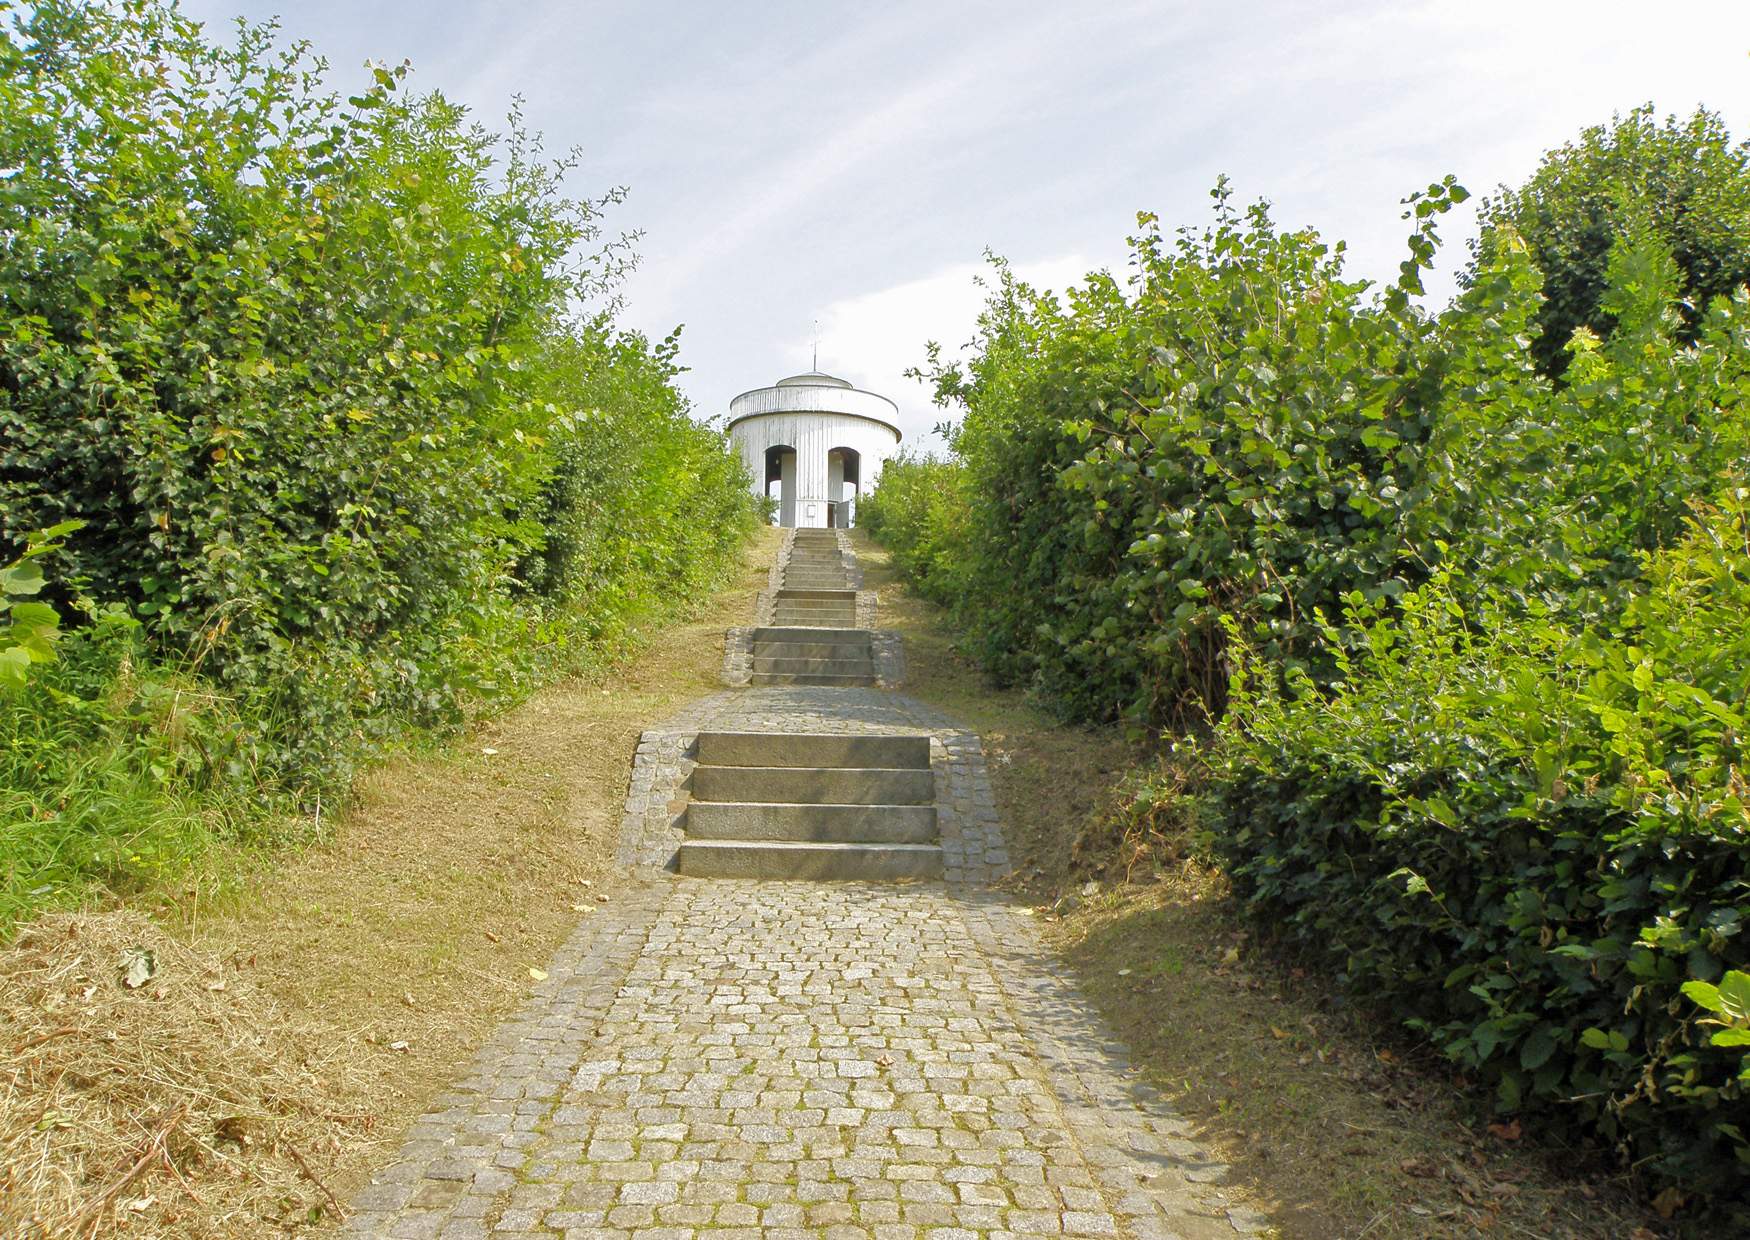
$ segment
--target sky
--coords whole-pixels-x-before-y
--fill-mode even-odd
[[[550,151],[580,150],[567,187],[579,197],[628,188],[607,225],[639,234],[639,266],[625,284],[623,322],[658,338],[682,323],[682,383],[701,418],[724,415],[732,396],[810,367],[817,340],[820,368],[895,400],[908,447],[940,448],[929,386],[905,377],[932,339],[955,351],[974,333],[985,252],[1001,254],[1029,281],[1060,290],[1095,268],[1122,272],[1137,211],[1154,211],[1168,228],[1206,224],[1211,186],[1226,173],[1240,201],[1270,200],[1277,222],[1348,241],[1351,274],[1389,281],[1403,255],[1402,197],[1450,173],[1479,196],[1527,177],[1545,150],[1642,102],[1683,114],[1702,104],[1722,114],[1736,137],[1750,137],[1750,0],[1335,0],[1071,2],[1064,0],[817,0],[468,3],[448,0],[183,0],[188,15],[214,23],[279,16],[286,37],[307,39],[331,62],[334,86],[355,90],[369,78],[363,62],[412,60],[414,88],[441,91],[496,126],[516,96]],[[1475,220],[1468,210],[1452,218],[1431,296],[1449,294]]]

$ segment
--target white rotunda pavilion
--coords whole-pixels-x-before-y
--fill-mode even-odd
[[[902,435],[892,421],[898,410],[889,399],[853,387],[845,380],[815,371],[778,380],[777,384],[743,393],[731,402],[729,434],[753,478],[756,493],[777,498],[777,522],[781,527],[843,528],[854,524],[857,499],[873,487],[886,460],[894,454]]]

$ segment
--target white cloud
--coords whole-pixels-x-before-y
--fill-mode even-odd
[[[931,404],[927,386],[903,376],[906,370],[924,363],[927,342],[937,342],[952,355],[972,339],[987,293],[976,281],[992,273],[987,265],[972,262],[954,264],[917,279],[829,303],[820,314],[819,368],[896,401],[900,408],[900,427],[910,448],[941,447],[931,430],[945,415]],[[1089,271],[1108,265],[1077,252],[1013,265],[1016,276],[1037,288],[1061,291],[1080,282]],[[797,371],[808,369],[813,359],[813,339],[801,336],[792,338],[781,348],[785,361]]]

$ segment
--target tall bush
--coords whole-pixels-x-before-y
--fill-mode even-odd
[[[939,399],[964,409],[952,445],[966,472],[968,518],[958,545],[965,564],[960,590],[973,645],[1000,677],[1030,683],[1080,717],[1183,721],[1219,704],[1226,678],[1222,616],[1232,614],[1283,663],[1311,657],[1312,610],[1349,588],[1398,593],[1418,570],[1406,562],[1411,514],[1426,488],[1425,449],[1442,400],[1440,342],[1429,320],[1411,301],[1434,250],[1436,221],[1465,191],[1447,181],[1412,199],[1412,256],[1384,298],[1343,275],[1342,254],[1309,231],[1280,231],[1261,204],[1240,214],[1218,186],[1213,226],[1168,240],[1150,215],[1134,240],[1130,286],[1096,273],[1064,303],[1001,272],[970,364],[935,368]]]
[[[963,487],[964,471],[957,461],[903,454],[885,464],[876,490],[863,502],[859,520],[870,535],[889,549],[896,566],[926,598],[951,606],[956,600],[966,518],[966,497]]]
[[[1743,465],[1750,460],[1750,299],[1740,288],[1700,306],[1661,216],[1631,195],[1618,201],[1590,321],[1571,330],[1559,383],[1540,357],[1548,257],[1504,220],[1489,231],[1459,298],[1436,314],[1415,306],[1441,213],[1463,194],[1448,181],[1411,200],[1410,256],[1392,287],[1344,279],[1340,248],[1276,228],[1261,207],[1237,216],[1219,188],[1216,225],[1166,244],[1145,215],[1127,286],[1100,274],[1060,301],[1002,275],[964,367],[933,362],[939,397],[964,411],[938,490],[958,496],[950,512],[915,472],[878,487],[873,506],[902,566],[943,594],[986,665],[1079,715],[1198,725],[1157,797],[1187,794],[1244,910],[1266,933],[1438,1047],[1504,1111],[1615,1151],[1672,1210],[1743,1226],[1750,1171],[1744,924],[1750,915],[1750,825],[1744,768],[1750,567]]]
[[[329,93],[307,47],[278,48],[271,28],[242,26],[234,45],[213,44],[169,2],[140,0],[118,7],[43,0],[0,29],[0,164],[15,170],[0,187],[0,543],[71,516],[87,523],[68,543],[67,577],[98,600],[124,603],[146,622],[153,650],[190,659],[271,735],[266,777],[297,788],[340,784],[360,749],[405,727],[455,722],[469,702],[493,699],[522,676],[523,644],[566,623],[560,603],[587,629],[644,587],[713,572],[745,526],[732,465],[714,460],[720,440],[694,427],[672,385],[673,359],[579,312],[628,257],[601,233],[601,201],[577,202],[559,188],[569,165],[547,161],[513,115],[508,135],[487,132],[439,94],[409,95],[405,68],[371,68],[369,87],[348,98]],[[611,457],[622,476],[687,478],[668,498],[604,491],[598,508],[564,481],[581,451]],[[609,530],[636,550],[590,560],[572,548]],[[597,426],[583,406],[611,387],[613,417]],[[542,555],[554,570],[530,591],[516,574]],[[686,505],[717,534],[701,541],[674,506]]]
[[[1543,276],[1545,299],[1539,310],[1533,353],[1542,372],[1559,378],[1569,366],[1568,342],[1578,328],[1607,338],[1616,319],[1605,298],[1611,252],[1630,231],[1647,226],[1673,257],[1686,336],[1695,334],[1712,299],[1736,292],[1750,277],[1750,144],[1733,141],[1721,117],[1702,108],[1687,118],[1658,118],[1649,104],[1584,131],[1577,139],[1549,152],[1525,184],[1503,188],[1481,208],[1486,227],[1479,250],[1486,262],[1491,239],[1509,233],[1523,239]]]
[[[1579,1139],[1602,1137],[1674,1206],[1693,1196],[1703,1212],[1741,1209],[1750,1189],[1750,1077],[1738,1046],[1718,1044],[1684,989],[1750,966],[1744,928],[1750,917],[1750,788],[1745,782],[1750,544],[1746,489],[1734,485],[1678,545],[1645,557],[1646,576],[1611,629],[1575,628],[1499,608],[1445,573],[1390,608],[1355,594],[1327,640],[1341,673],[1329,690],[1244,659],[1199,795],[1203,824],[1243,906],[1280,943],[1324,964],[1347,986],[1418,1032],[1494,1093],[1497,1106]]]

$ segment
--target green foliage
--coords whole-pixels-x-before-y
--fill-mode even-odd
[[[1682,992],[1711,1015],[1700,1020],[1699,1024],[1718,1027],[1708,1040],[1715,1047],[1739,1048],[1744,1055],[1738,1079],[1741,1084],[1750,1084],[1750,973],[1729,969],[1717,985],[1701,981],[1685,982]],[[1587,1045],[1597,1047],[1601,1036],[1609,1043],[1609,1035],[1589,1028],[1583,1035]]]
[[[867,509],[904,570],[953,608],[971,647],[999,677],[1029,685],[1073,715],[1199,726],[1186,799],[1249,915],[1442,1050],[1504,1110],[1612,1148],[1652,1185],[1714,1212],[1750,1196],[1750,1112],[1736,1004],[1750,907],[1750,839],[1743,751],[1750,689],[1750,545],[1742,471],[1750,456],[1750,300],[1732,281],[1697,282],[1704,234],[1725,273],[1728,218],[1741,160],[1708,121],[1682,140],[1713,151],[1684,197],[1589,182],[1605,164],[1563,163],[1562,192],[1621,204],[1595,253],[1588,316],[1560,340],[1567,366],[1556,384],[1537,342],[1548,339],[1549,236],[1497,211],[1460,297],[1436,315],[1415,305],[1443,212],[1464,194],[1448,181],[1410,199],[1410,253],[1395,284],[1377,291],[1343,276],[1341,247],[1275,228],[1262,206],[1236,216],[1219,185],[1215,226],[1168,244],[1144,215],[1127,286],[1099,273],[1062,300],[1027,289],[1001,266],[968,364],[930,363],[940,400],[963,408],[949,463],[886,475]],[[1624,145],[1611,177],[1642,158]]]
[[[447,727],[623,641],[632,618],[680,606],[719,578],[752,528],[753,502],[720,433],[694,422],[676,386],[675,338],[654,346],[595,312],[632,256],[602,231],[602,211],[621,195],[577,202],[559,189],[574,160],[548,161],[513,112],[507,135],[486,131],[440,94],[410,95],[404,68],[373,67],[361,94],[337,96],[306,45],[279,46],[273,28],[239,24],[233,44],[213,43],[168,0],[47,0],[22,8],[0,3],[0,297],[0,562],[5,568],[0,657],[11,672],[38,663],[5,712],[11,747],[0,771],[0,922],[88,882],[127,883],[289,804],[340,799],[359,760],[419,729]],[[47,527],[61,540],[58,580],[41,589],[28,532]],[[57,665],[44,665],[56,606],[85,613]]]
[[[1226,679],[1223,615],[1241,616],[1244,631],[1284,664],[1304,658],[1313,636],[1312,611],[1349,587],[1387,594],[1403,590],[1409,521],[1425,488],[1425,447],[1441,401],[1439,339],[1410,298],[1434,252],[1436,220],[1465,193],[1449,180],[1410,200],[1415,231],[1401,280],[1383,299],[1342,275],[1342,256],[1309,231],[1279,232],[1262,205],[1238,215],[1218,185],[1214,226],[1168,243],[1150,215],[1132,241],[1134,277],[1128,290],[1096,273],[1063,304],[1016,281],[1002,265],[969,369],[934,365],[939,397],[966,409],[952,442],[966,473],[964,531],[943,529],[964,560],[956,588],[974,647],[1001,678],[1032,684],[1080,717],[1176,721],[1218,706]],[[893,507],[885,477],[873,505]]]
[[[609,612],[656,593],[686,594],[713,581],[753,530],[756,516],[740,461],[729,452],[725,435],[695,423],[676,387],[678,334],[653,347],[637,333],[615,332],[605,316],[582,326],[573,336],[550,340],[541,366],[544,401],[564,412],[548,431],[546,453],[552,467],[532,512],[544,533],[541,546],[524,563],[517,574],[528,588],[567,610]]]
[[[1710,306],[1694,342],[1685,342],[1676,308],[1676,274],[1659,238],[1638,228],[1621,237],[1607,262],[1611,282],[1602,299],[1614,327],[1604,341],[1582,329],[1568,345],[1572,361],[1564,384],[1555,389],[1539,374],[1529,344],[1541,280],[1526,249],[1508,234],[1490,242],[1491,263],[1438,322],[1446,396],[1428,443],[1425,492],[1410,520],[1410,542],[1419,556],[1464,564],[1472,578],[1508,593],[1533,610],[1599,619],[1621,607],[1620,592],[1641,577],[1645,554],[1681,540],[1693,497],[1714,494],[1724,478],[1750,456],[1750,420],[1740,411],[1750,360],[1745,334],[1750,308],[1743,295]]]
[[[1534,620],[1491,604],[1446,572],[1389,606],[1352,595],[1342,628],[1326,629],[1340,678],[1327,690],[1298,675],[1283,683],[1250,653],[1243,659],[1199,797],[1204,827],[1246,910],[1296,950],[1324,962],[1350,987],[1398,1016],[1494,1092],[1500,1110],[1529,1112],[1553,1129],[1607,1138],[1655,1185],[1671,1184],[1724,1202],[1750,1187],[1746,1081],[1736,1047],[1710,1038],[1679,994],[1749,966],[1750,872],[1746,867],[1750,790],[1744,782],[1750,599],[1750,492],[1735,487],[1718,510],[1705,510],[1679,546],[1647,557],[1645,580],[1609,631]]]
[[[27,536],[23,553],[9,564],[0,565],[0,698],[25,688],[33,664],[53,662],[55,655],[54,644],[60,635],[60,616],[53,606],[36,598],[43,590],[46,578],[36,560],[61,548],[61,540],[78,529],[81,523],[72,521]]]
[[[965,472],[957,462],[903,453],[885,464],[878,486],[862,504],[858,520],[873,537],[891,550],[895,564],[926,598],[951,606],[958,597],[956,576],[964,543],[967,499],[962,487]]]
[[[60,640],[57,657],[0,714],[0,933],[44,906],[73,904],[94,883],[120,894],[178,878],[218,841],[266,837],[274,805],[262,804],[259,734],[210,683],[151,662],[139,623],[119,609],[100,610]]]
[[[1712,298],[1733,295],[1750,277],[1750,145],[1732,142],[1721,117],[1701,109],[1687,119],[1668,117],[1661,124],[1648,104],[1586,131],[1575,141],[1547,154],[1534,175],[1519,188],[1504,188],[1483,206],[1483,220],[1498,231],[1485,234],[1480,253],[1486,262],[1490,237],[1509,229],[1528,243],[1534,262],[1544,275],[1545,301],[1538,314],[1534,356],[1544,374],[1561,377],[1569,364],[1567,345],[1577,328],[1608,336],[1614,317],[1605,302],[1610,254],[1621,239],[1637,228],[1648,228],[1674,257],[1686,335],[1694,335]]]
[[[345,99],[328,92],[307,47],[276,48],[271,28],[241,25],[234,46],[213,45],[168,2],[140,0],[115,8],[44,0],[0,29],[0,163],[16,170],[0,187],[0,543],[70,516],[87,522],[66,544],[69,576],[95,599],[124,604],[145,622],[151,657],[196,668],[263,731],[263,778],[297,790],[340,789],[360,754],[411,727],[446,726],[527,684],[542,653],[599,630],[642,590],[708,578],[746,527],[733,468],[707,460],[720,440],[692,425],[672,384],[672,355],[615,334],[604,318],[571,319],[629,261],[621,243],[602,238],[599,202],[571,201],[558,188],[570,162],[548,162],[513,114],[509,135],[488,133],[440,95],[408,95],[404,69],[372,68],[369,88]],[[614,392],[599,426],[575,406],[596,389]],[[621,492],[597,484],[616,468],[639,481]],[[517,579],[540,558],[547,574]],[[646,507],[617,511],[636,491]]]

